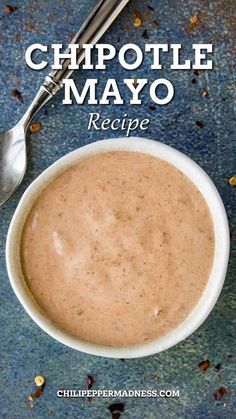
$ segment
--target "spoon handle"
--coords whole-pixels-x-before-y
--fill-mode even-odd
[[[71,44],[80,44],[80,48],[83,44],[90,44],[94,45],[99,40],[109,27],[114,20],[118,15],[129,0],[100,0],[86,20],[71,42]],[[65,59],[62,64],[62,69],[51,72],[46,78],[43,86],[51,93],[56,93],[62,86],[63,79],[69,78],[74,70],[69,69],[70,59]],[[77,52],[77,63],[80,64],[84,58],[84,53],[83,49],[79,48]],[[65,53],[69,52],[68,48]]]
[[[91,12],[86,20],[71,42],[71,44],[78,44],[81,46],[84,44],[90,44],[94,45],[99,40],[122,10],[129,0],[100,0]],[[29,123],[33,117],[44,104],[56,94],[63,87],[63,79],[69,78],[73,72],[73,70],[69,69],[70,59],[65,59],[62,63],[62,69],[53,71],[49,73],[36,95],[32,103],[19,123],[24,125],[26,130]],[[82,48],[79,48],[77,52],[77,58],[78,64],[81,63],[84,57],[84,52]],[[67,50],[64,52],[68,52],[68,48]]]

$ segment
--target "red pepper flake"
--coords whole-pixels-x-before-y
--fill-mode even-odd
[[[149,107],[151,111],[155,111],[156,110],[156,106],[154,105],[150,105]]]
[[[209,96],[209,92],[206,90],[205,89],[202,93],[202,96],[205,97]]]
[[[124,403],[115,403],[111,404],[108,408],[112,416],[112,419],[119,419],[121,415],[121,414],[124,410]]]
[[[31,32],[35,32],[35,30],[32,24],[33,23],[27,23],[25,26],[26,29]]]
[[[223,396],[228,393],[228,390],[223,386],[221,386],[214,394],[215,401],[216,400],[220,400],[222,397]]]
[[[189,30],[193,30],[199,23],[199,16],[197,15],[193,15],[195,16],[191,16],[190,19],[190,20],[187,26]]]
[[[23,42],[25,38],[24,37],[21,33],[17,32],[14,36],[14,40],[18,42]]]
[[[4,11],[4,12],[8,14],[12,14],[16,9],[17,11],[17,7],[15,7],[9,4],[7,4],[6,6],[5,4]]]
[[[200,71],[196,69],[197,70],[193,70],[195,71],[193,72],[195,76],[199,76],[200,75]]]
[[[203,128],[204,127],[204,123],[198,120],[197,119],[196,124],[199,128]]]
[[[196,25],[198,23],[199,19],[197,15],[193,15],[195,16],[191,16],[190,21],[193,25]]]
[[[87,375],[87,387],[89,391],[92,387],[94,382],[93,376],[89,375]],[[87,397],[87,401],[90,402],[92,401],[92,397]]]
[[[33,394],[34,399],[35,398],[38,398],[42,395],[43,391],[43,387],[38,387]]]
[[[89,375],[87,375],[87,387],[89,391],[92,387],[94,382],[93,376]]]
[[[39,123],[34,123],[36,124],[31,124],[30,127],[30,131],[33,133],[38,132],[41,128],[41,124]]]
[[[20,92],[16,89],[14,89],[11,93],[12,96],[16,98],[19,102],[23,103],[24,101],[22,96]]]
[[[132,15],[134,18],[138,18],[141,19],[141,15],[142,16],[140,12],[138,11],[134,11],[132,14]]]
[[[147,29],[145,29],[142,34],[142,37],[147,40],[149,39],[149,35],[148,34]]]
[[[203,372],[205,372],[210,366],[210,362],[207,358],[207,360],[205,360],[199,363],[199,365],[198,365],[200,370]]]

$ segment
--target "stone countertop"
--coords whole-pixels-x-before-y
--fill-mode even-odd
[[[103,42],[113,44],[119,49],[123,44],[131,42],[143,47],[145,43],[183,43],[185,58],[192,57],[191,43],[214,43],[214,70],[196,74],[192,71],[170,71],[167,67],[159,72],[150,69],[150,59],[147,55],[138,70],[128,72],[120,67],[116,59],[108,64],[106,72],[81,70],[75,74],[76,83],[82,87],[87,77],[99,78],[99,92],[104,85],[105,79],[114,78],[120,83],[123,96],[128,100],[128,94],[121,82],[126,78],[147,78],[152,81],[159,77],[169,78],[175,86],[175,97],[168,106],[154,106],[150,99],[148,88],[144,89],[142,105],[132,106],[127,103],[118,106],[62,105],[62,93],[49,102],[34,119],[42,124],[41,130],[28,136],[28,169],[22,185],[10,200],[0,210],[0,235],[1,309],[0,318],[1,336],[0,412],[3,418],[13,419],[57,417],[105,419],[111,417],[108,407],[114,401],[124,402],[123,418],[185,418],[223,418],[232,419],[236,417],[235,393],[236,327],[236,283],[235,279],[236,239],[236,187],[229,186],[228,179],[236,174],[235,63],[236,41],[235,0],[173,0],[163,1],[132,0],[103,38]],[[137,130],[132,134],[154,139],[170,145],[187,154],[203,167],[215,183],[223,199],[229,219],[231,234],[231,254],[228,272],[223,291],[216,306],[205,323],[188,339],[163,353],[141,359],[115,360],[86,355],[66,347],[55,341],[45,333],[29,318],[15,296],[8,281],[5,263],[5,240],[10,220],[24,190],[41,172],[61,156],[83,145],[105,138],[123,136],[123,131],[87,131],[89,112],[100,112],[102,117],[122,117],[126,112],[130,118],[150,118],[149,128],[144,132]],[[56,2],[52,0],[16,0],[11,4],[18,8],[12,13],[6,13],[4,0],[0,0],[0,106],[1,110],[0,127],[1,132],[14,125],[27,108],[48,69],[41,72],[35,72],[27,67],[24,60],[24,53],[27,46],[35,42],[49,45],[62,42],[66,45],[83,21],[96,0],[63,0]],[[94,376],[94,389],[180,389],[180,398],[147,399],[130,399],[95,398],[89,401],[82,399],[58,399],[55,392],[60,388],[86,389],[87,374]],[[27,397],[33,390],[34,377],[39,374],[45,376],[46,384],[42,396],[34,401],[31,409]],[[216,402],[213,395],[222,385],[230,391]],[[199,371],[198,364],[205,359],[210,360],[210,366],[204,374]],[[22,94],[23,104],[11,94],[15,88]],[[198,15],[197,26],[189,24],[190,16]],[[133,25],[135,16],[141,17],[142,24],[139,28]],[[201,95],[204,89],[210,93],[206,98]],[[169,54],[162,63],[170,64]],[[52,63],[52,50],[47,55]],[[220,371],[215,370],[216,364],[220,364]]]

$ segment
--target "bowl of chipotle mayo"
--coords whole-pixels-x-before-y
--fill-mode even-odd
[[[159,142],[136,137],[103,140],[87,145],[64,156],[43,172],[25,191],[12,218],[7,237],[6,256],[8,275],[15,294],[31,318],[47,333],[60,342],[72,348],[91,354],[116,358],[132,358],[146,356],[166,350],[186,338],[200,326],[212,310],[219,296],[226,274],[229,251],[229,231],[226,213],[217,189],[206,173],[192,160],[180,152]]]

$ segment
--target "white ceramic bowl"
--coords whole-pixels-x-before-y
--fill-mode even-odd
[[[145,356],[157,353],[173,346],[187,337],[197,329],[209,315],[217,300],[223,285],[227,268],[229,249],[229,232],[226,214],[222,201],[213,183],[206,173],[192,160],[178,151],[166,145],[155,141],[132,137],[133,138],[122,138],[99,141],[88,145],[74,151],[61,158],[41,174],[26,190],[20,201],[12,219],[7,236],[6,253],[7,269],[11,284],[16,295],[27,312],[38,325],[52,337],[70,347],[91,354],[116,358],[132,358]],[[109,347],[86,342],[67,334],[50,321],[41,310],[30,293],[23,276],[20,260],[20,242],[23,225],[30,210],[36,198],[49,182],[78,161],[98,153],[118,150],[126,150],[146,153],[168,161],[189,177],[203,195],[208,205],[213,220],[215,237],[215,251],[213,265],[207,285],[198,303],[190,314],[177,328],[166,335],[154,341],[129,347]]]

